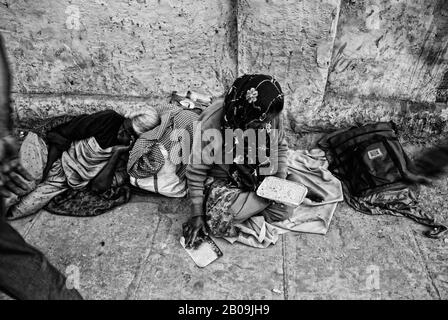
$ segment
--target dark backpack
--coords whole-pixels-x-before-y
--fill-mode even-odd
[[[328,135],[319,141],[319,146],[326,151],[327,157],[329,161],[329,170],[344,182],[353,196],[366,196],[373,193],[388,190],[392,190],[403,186],[415,176],[412,172],[413,164],[405,153],[398,139],[396,127],[393,122],[380,122],[357,127],[353,127],[349,129],[340,130]]]

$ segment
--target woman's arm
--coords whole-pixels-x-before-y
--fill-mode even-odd
[[[62,153],[63,152],[59,149],[58,149],[56,145],[50,143],[49,147],[46,166],[43,171],[43,173],[41,181],[42,182],[46,179],[55,161],[61,157]]]
[[[285,136],[283,124],[281,116],[276,118],[274,128],[278,130],[275,138],[271,145],[271,150],[270,159],[277,162],[276,170],[270,174],[277,177],[282,179],[286,179],[287,175],[288,165],[287,155],[288,147]]]
[[[188,188],[188,192],[192,207],[192,216],[196,216],[203,215],[204,189],[204,184],[207,177],[207,173],[210,167],[206,165],[196,164],[189,164],[187,167],[186,173]]]
[[[59,132],[58,127],[51,129],[47,134],[48,146],[48,152],[46,165],[44,169],[41,181],[43,182],[47,177],[55,161],[59,159],[64,151],[65,151],[71,146],[72,140]],[[68,125],[71,121],[67,123]]]
[[[189,165],[187,166],[186,175],[188,187],[188,192],[191,203],[191,209],[192,213],[190,218],[183,228],[183,234],[185,238],[185,243],[187,248],[191,248],[195,246],[196,239],[198,234],[201,230],[204,234],[208,234],[206,229],[203,209],[204,201],[204,184],[207,177],[207,173],[211,166],[201,163],[191,163],[195,156],[202,154],[202,141],[199,143],[195,136],[193,144],[192,152]],[[195,140],[197,145],[195,146]]]
[[[194,133],[192,149],[189,163],[186,169],[186,176],[187,180],[189,197],[192,204],[192,216],[196,216],[203,215],[204,189],[204,185],[208,175],[209,170],[212,168],[212,161],[214,160],[208,158],[208,152],[203,152],[205,146],[209,147],[214,143],[211,141],[202,141],[204,131],[211,128],[206,122],[203,122],[201,130],[196,130]]]
[[[128,152],[132,146],[118,146],[114,151],[111,157],[105,167],[92,179],[90,183],[92,191],[96,193],[102,193],[108,190],[112,184],[116,166],[121,156],[124,152]]]
[[[204,198],[204,183],[206,179],[209,166],[201,164],[188,164],[186,174],[188,187],[189,197],[191,201],[191,209],[192,213],[190,218],[183,228],[183,234],[185,238],[185,243],[187,248],[191,248],[195,246],[196,239],[200,231],[207,235],[208,233],[205,226],[205,221],[203,208]]]
[[[95,137],[100,147],[104,149],[113,146],[116,142],[118,131],[124,120],[124,117],[112,110],[106,110],[91,114],[85,114],[77,116],[71,120],[55,127],[48,132],[47,137],[48,142],[56,145],[62,152],[67,150],[70,146],[72,142],[85,139],[92,137]]]
[[[199,118],[200,126],[195,128],[194,132],[192,148],[189,165],[187,166],[186,175],[187,180],[189,197],[191,201],[192,215],[188,222],[184,225],[183,232],[185,239],[186,247],[189,248],[193,247],[199,232],[207,233],[205,225],[204,213],[203,209],[204,203],[204,186],[208,173],[212,166],[211,161],[203,161],[211,159],[204,159],[208,154],[203,154],[203,148],[209,145],[211,141],[202,141],[203,133],[206,130],[219,128],[222,114],[222,110],[223,100],[220,99],[204,111]]]

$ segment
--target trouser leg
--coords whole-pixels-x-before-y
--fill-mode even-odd
[[[59,159],[53,166],[46,181],[41,183],[32,191],[28,194],[22,197],[19,202],[10,208],[6,219],[11,220],[22,218],[36,213],[50,202],[54,197],[67,190],[68,186],[65,175],[62,168],[61,162]]]
[[[0,290],[14,298],[19,299],[30,300],[78,300],[82,298],[78,291],[66,288],[66,279],[46,258],[40,251],[25,242],[21,235],[4,220],[0,218]]]

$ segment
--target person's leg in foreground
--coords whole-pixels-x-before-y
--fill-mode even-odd
[[[15,230],[2,218],[0,221],[0,291],[4,292],[15,299],[32,300],[45,300],[49,299],[66,300],[78,300],[82,299],[81,295],[74,289],[68,289],[66,286],[66,279],[46,258],[40,251],[26,243],[19,233]]]
[[[21,299],[82,299],[81,295],[75,290],[66,288],[66,279],[45,257],[42,253],[25,242],[18,232],[5,222],[4,198],[12,193],[20,194],[28,191],[26,181],[32,178],[23,168],[18,158],[18,143],[11,135],[12,123],[11,118],[10,93],[11,81],[2,38],[0,34],[0,290],[14,298]]]

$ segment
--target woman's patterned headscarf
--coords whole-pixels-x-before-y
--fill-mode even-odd
[[[254,75],[245,75],[237,79],[229,90],[225,97],[224,104],[224,116],[222,120],[222,129],[240,129],[244,131],[251,128],[251,125],[257,123],[258,130],[266,130],[268,136],[270,131],[270,121],[268,115],[274,111],[278,112],[283,108],[284,98],[280,85],[273,77],[266,75],[256,74]],[[254,151],[257,155],[255,163],[250,164],[248,160],[248,154],[252,154],[253,148],[266,150],[267,156],[270,152],[269,138],[262,142],[258,141],[258,135],[256,145],[248,146],[246,142],[234,140],[234,145],[240,143],[244,143],[244,155],[242,159],[234,158],[234,163],[230,165],[229,174],[231,181],[236,186],[244,190],[254,191],[264,178],[259,175],[259,168],[261,164],[259,160],[257,151]],[[262,127],[258,127],[261,123]]]
[[[225,97],[224,106],[224,116],[222,124],[224,128],[239,129],[245,130],[250,127],[250,124],[255,121],[264,121],[266,117],[272,110],[273,103],[284,103],[284,97],[280,85],[272,76],[260,74],[254,74],[252,75],[244,75],[236,79],[232,86],[229,90]]]

